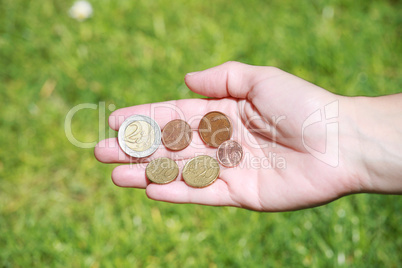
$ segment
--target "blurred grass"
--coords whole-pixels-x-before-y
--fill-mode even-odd
[[[116,188],[110,180],[111,166],[101,164],[94,160],[92,149],[79,149],[68,141],[63,130],[66,113],[77,104],[105,102],[107,115],[109,103],[120,107],[197,96],[187,90],[183,82],[185,73],[211,67],[229,60],[235,60],[251,64],[276,66],[339,94],[373,96],[402,92],[401,61],[402,10],[400,1],[201,1],[93,1],[94,17],[81,23],[68,17],[67,12],[73,1],[40,1],[0,0],[0,96],[2,103],[0,112],[0,267],[74,267],[193,266],[212,267],[223,266],[246,267],[270,266],[357,267],[397,267],[402,265],[401,198],[395,196],[361,195],[347,197],[322,207],[290,213],[260,213],[232,208],[219,208],[159,203],[147,199],[142,190]],[[73,134],[80,140],[90,142],[98,140],[98,110],[88,110],[74,116]]]

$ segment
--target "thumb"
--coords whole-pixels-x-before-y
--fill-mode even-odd
[[[191,91],[208,97],[221,98],[225,97],[242,98],[247,98],[248,93],[256,84],[269,77],[270,67],[253,66],[237,62],[227,62],[218,66],[202,71],[187,74],[185,77],[185,82]]]

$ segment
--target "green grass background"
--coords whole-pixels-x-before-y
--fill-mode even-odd
[[[72,1],[44,1],[0,0],[0,267],[259,267],[264,266],[285,267],[397,267],[402,265],[402,197],[364,194],[346,197],[322,207],[287,213],[261,213],[227,207],[206,207],[195,205],[175,205],[148,200],[143,190],[116,188],[109,177],[114,166],[98,163],[93,156],[93,149],[79,149],[66,140],[64,122],[67,112],[77,104],[106,102],[106,116],[110,115],[109,104],[119,107],[184,98],[198,97],[186,88],[183,78],[186,73],[214,66],[229,60],[234,60],[256,65],[274,65],[334,92],[346,95],[383,95],[402,91],[402,32],[401,1],[268,1],[212,0],[204,1],[108,0],[92,1],[94,16],[82,23],[67,16]],[[98,110],[87,109],[76,114],[73,120],[73,134],[82,141],[98,141]],[[101,129],[109,137],[109,130],[101,123]]]

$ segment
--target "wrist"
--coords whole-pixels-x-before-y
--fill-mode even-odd
[[[353,132],[352,138],[353,142],[354,173],[356,177],[358,188],[355,192],[368,192],[397,194],[402,192],[402,120],[400,119],[402,111],[399,107],[402,100],[402,94],[380,97],[355,97],[349,98],[351,117],[351,122],[350,127]]]

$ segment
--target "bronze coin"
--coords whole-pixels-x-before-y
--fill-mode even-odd
[[[238,142],[231,140],[227,140],[220,145],[217,151],[217,158],[218,160],[221,164],[222,165],[226,167],[234,167],[238,165],[241,161],[243,157],[243,151],[242,147]]]
[[[232,127],[229,119],[226,115],[222,113],[217,111],[213,111],[208,113],[201,119],[198,130],[201,137],[204,142],[208,145],[216,148],[225,141],[230,139],[232,134]]]
[[[146,175],[148,179],[152,182],[159,184],[164,184],[168,183],[172,181],[178,176],[179,170],[177,163],[169,158],[163,157],[155,159],[148,164],[146,168]]]
[[[190,186],[200,188],[205,187],[213,183],[217,178],[219,174],[220,169],[219,164],[215,159],[209,156],[205,155],[201,155],[191,159],[185,165],[182,173],[184,181]]]
[[[163,129],[162,134],[162,141],[167,148],[174,151],[184,150],[191,142],[192,138],[192,131],[190,125],[186,122],[179,119],[170,121]]]

